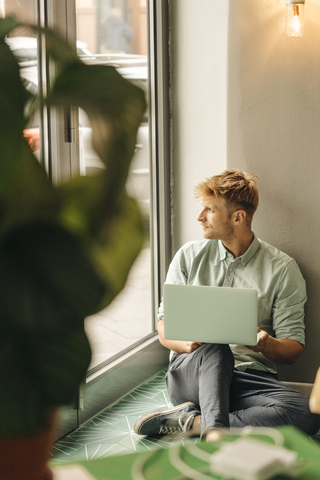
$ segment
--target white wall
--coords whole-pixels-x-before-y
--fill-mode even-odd
[[[170,22],[172,73],[172,95],[173,131],[172,152],[174,187],[173,201],[176,218],[174,222],[174,251],[187,241],[192,239],[201,238],[201,233],[196,221],[199,205],[194,201],[193,187],[207,176],[220,173],[226,167],[226,123],[227,79],[228,1],[221,0],[171,0]]]
[[[173,150],[172,154],[174,185],[173,208],[175,217],[174,232],[174,250],[190,239],[202,238],[195,220],[198,208],[193,199],[192,187],[205,177],[219,173],[226,168],[239,168],[259,175],[260,203],[253,227],[258,236],[296,258],[307,281],[308,293],[308,305],[306,309],[307,346],[301,360],[293,366],[281,368],[282,379],[300,382],[313,382],[316,370],[320,364],[320,262],[318,251],[320,224],[320,7],[318,0],[306,0],[305,36],[301,38],[288,38],[285,34],[285,0],[198,0],[196,4],[191,0],[171,0],[171,33]]]

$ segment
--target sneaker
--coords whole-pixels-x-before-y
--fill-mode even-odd
[[[191,429],[195,418],[200,412],[194,403],[190,402],[187,402],[168,409],[152,411],[140,417],[136,422],[133,428],[135,432],[140,435],[155,436],[169,434],[173,434],[184,433]]]

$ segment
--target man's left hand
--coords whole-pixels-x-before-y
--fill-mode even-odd
[[[259,339],[257,345],[253,346],[247,346],[247,348],[248,348],[255,352],[263,352],[267,344],[269,338],[269,334],[265,331],[261,330],[258,326],[257,331],[258,335],[259,333]]]
[[[298,360],[303,349],[303,345],[302,345],[297,341],[293,339],[282,338],[278,339],[271,336],[265,331],[257,327],[257,331],[259,335],[258,343],[254,346],[247,346],[247,348],[259,353],[263,356],[268,360],[274,363],[279,364],[290,364],[294,363]]]

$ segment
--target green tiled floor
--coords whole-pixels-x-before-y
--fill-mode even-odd
[[[68,435],[59,440],[53,447],[53,461],[57,463],[96,459],[118,454],[146,451],[156,447],[167,447],[171,444],[184,441],[167,437],[163,437],[158,439],[139,436],[133,432],[133,426],[136,420],[143,414],[156,409],[171,407],[166,389],[165,378],[166,371],[163,370],[112,405],[106,408],[99,414]],[[320,434],[311,439],[315,445],[320,448]],[[197,442],[198,438],[193,440]]]
[[[151,439],[137,435],[133,432],[133,426],[136,420],[143,414],[156,409],[171,407],[166,389],[165,378],[165,369],[143,384],[122,398],[116,403],[106,408],[102,412],[68,435],[64,437],[54,444],[53,453],[53,461],[58,462],[70,462],[101,458],[116,454],[123,454],[138,451],[148,451],[155,447],[165,447],[178,441],[168,438]]]

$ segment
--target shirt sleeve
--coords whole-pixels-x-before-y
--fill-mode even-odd
[[[276,338],[284,338],[293,339],[304,345],[305,343],[304,306],[307,298],[306,293],[306,285],[298,266],[293,259],[286,266],[280,279],[278,293],[273,305],[273,327]]]
[[[172,284],[187,284],[188,279],[187,268],[187,258],[186,254],[185,247],[182,247],[176,254],[173,259],[169,267],[165,283]],[[163,319],[163,298],[159,307],[158,316],[158,320]]]

